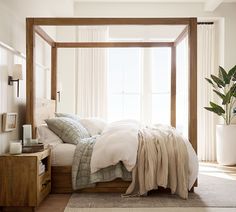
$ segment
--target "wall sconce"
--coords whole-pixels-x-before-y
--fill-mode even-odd
[[[16,82],[17,84],[17,97],[19,97],[19,80],[23,80],[22,69],[22,65],[20,64],[15,64],[13,67],[13,76],[8,76],[8,85],[14,86],[13,85],[13,83]]]

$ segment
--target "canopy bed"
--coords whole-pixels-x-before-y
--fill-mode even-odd
[[[52,117],[56,111],[57,95],[57,48],[111,48],[122,47],[129,48],[140,47],[144,48],[161,47],[171,47],[171,124],[174,128],[176,125],[176,47],[181,40],[186,36],[188,36],[189,51],[189,70],[188,93],[189,97],[188,108],[188,115],[189,119],[188,124],[188,130],[189,140],[196,152],[197,152],[197,18],[26,18],[26,64],[27,81],[26,110],[26,123],[32,125],[33,133],[33,137],[36,137],[36,128],[43,123],[45,119]],[[58,42],[53,40],[40,26],[82,26],[97,25],[185,25],[186,27],[174,42]],[[35,62],[35,34],[37,34],[51,46],[51,99],[40,99],[36,97],[35,87]],[[52,192],[59,193],[63,193],[72,192],[71,175],[71,166],[52,166]],[[115,180],[110,182],[97,183],[96,187],[83,189],[80,191],[87,192],[124,192],[130,183],[119,179]]]

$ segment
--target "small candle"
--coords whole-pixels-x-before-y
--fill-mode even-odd
[[[22,152],[22,146],[20,142],[11,142],[10,145],[10,154],[21,154]]]
[[[27,145],[31,139],[32,137],[32,129],[31,125],[23,125],[23,137],[24,143],[23,141],[24,145]]]

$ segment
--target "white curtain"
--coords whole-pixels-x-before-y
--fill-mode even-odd
[[[188,37],[186,36],[176,47],[176,127],[181,133],[188,138],[188,119],[189,121],[188,109],[189,105],[188,100],[189,91],[188,90],[189,67],[188,54],[189,54],[188,49]]]
[[[107,50],[100,48],[81,48],[76,52],[78,52],[77,61],[77,80],[76,87],[77,85],[76,94],[76,112],[79,116],[84,117],[98,117],[106,119],[107,113]],[[93,42],[106,41],[108,38],[108,27],[78,27],[77,36],[77,40],[80,42]]]
[[[215,131],[215,115],[210,112],[205,110],[204,107],[209,105],[209,102],[213,100],[214,96],[212,90],[212,85],[211,87],[207,81],[206,83],[205,77],[209,78],[211,74],[215,74],[216,70],[217,70],[215,54],[216,49],[215,48],[216,43],[215,42],[215,25],[213,24],[210,25],[205,24],[201,25],[198,25],[198,154],[199,160],[206,161],[216,161],[216,154]]]

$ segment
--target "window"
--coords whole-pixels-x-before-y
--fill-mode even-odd
[[[108,90],[108,120],[111,121],[128,118],[133,119],[140,119],[140,66],[140,49],[136,48],[110,48],[109,51],[109,56]]]
[[[114,48],[109,50],[108,82],[108,120],[111,121],[123,119],[130,119],[128,118],[139,120],[147,124],[155,123],[170,124],[170,98],[171,76],[171,48],[168,47],[164,48]]]
[[[152,51],[152,123],[159,123],[166,124],[170,125],[170,116],[171,98],[170,94],[171,84],[171,48],[153,48]]]

